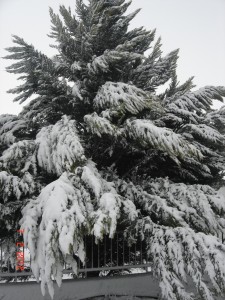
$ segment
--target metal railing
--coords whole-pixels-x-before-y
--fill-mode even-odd
[[[134,273],[134,269],[140,269],[144,272],[150,271],[151,261],[147,251],[146,243],[139,238],[131,244],[124,236],[123,233],[117,233],[113,239],[111,239],[105,235],[103,240],[96,243],[94,236],[85,236],[84,243],[86,257],[84,265],[75,254],[73,258],[77,261],[78,267],[78,273],[76,277],[70,266],[65,264],[63,274],[72,274],[71,278],[78,277],[82,277],[107,276],[127,273],[128,275],[131,271]],[[16,270],[16,254],[12,255],[10,260],[9,253],[12,249],[13,245],[5,240],[0,242],[0,282],[6,281],[10,282],[11,281],[26,280],[32,276],[30,256],[28,250],[23,247],[22,249],[24,257],[24,271]]]

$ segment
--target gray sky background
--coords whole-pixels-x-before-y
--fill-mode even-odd
[[[156,37],[162,36],[163,51],[165,55],[169,52],[180,47],[180,57],[178,63],[178,78],[182,82],[191,76],[196,76],[194,81],[198,88],[207,85],[225,85],[225,0],[134,0],[129,11],[139,8],[143,9],[132,22],[131,27],[138,27],[143,26],[149,29],[157,28],[157,33]],[[49,5],[57,12],[59,4],[63,4],[74,8],[75,0],[0,0],[0,57],[4,56],[8,53],[3,49],[12,45],[11,35],[15,34],[24,38],[28,43],[32,43],[39,50],[50,56],[54,55],[55,51],[48,46],[52,41],[47,36],[50,30],[50,24],[48,10]],[[21,105],[12,101],[14,95],[5,93],[8,89],[13,88],[18,85],[15,75],[9,74],[4,71],[5,67],[10,64],[10,61],[0,59],[0,114],[5,113],[10,113],[17,114],[22,109]]]

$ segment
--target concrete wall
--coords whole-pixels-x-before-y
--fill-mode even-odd
[[[157,299],[159,291],[158,283],[153,279],[151,273],[145,274],[138,274],[125,276],[113,277],[68,280],[64,280],[60,289],[55,283],[55,293],[54,300],[80,300],[95,296],[108,295],[113,295],[146,296],[151,296],[152,299]],[[40,285],[35,282],[26,282],[24,283],[16,283],[0,284],[0,300],[49,300],[51,299],[47,291],[44,297],[41,295]]]

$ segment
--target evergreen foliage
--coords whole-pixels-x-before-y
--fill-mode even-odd
[[[193,92],[193,77],[180,85],[176,73],[178,49],[162,57],[161,39],[154,42],[156,30],[150,31],[140,28],[129,30],[129,24],[139,11],[125,15],[130,3],[123,0],[89,0],[87,5],[81,0],[76,0],[76,15],[62,5],[59,17],[50,9],[52,26],[50,35],[59,54],[51,59],[15,35],[13,39],[15,46],[8,48],[9,54],[6,58],[18,61],[6,69],[19,76],[25,83],[9,91],[16,95],[15,101],[22,103],[34,95],[18,116],[0,115],[0,237],[13,236],[15,229],[19,226],[25,230],[24,238],[32,257],[32,269],[36,277],[42,276],[42,293],[47,285],[52,298],[54,293],[51,275],[61,284],[63,263],[71,264],[75,273],[77,269],[74,253],[84,262],[84,235],[94,234],[97,242],[107,235],[112,238],[116,231],[124,230],[132,238],[149,233],[146,243],[148,252],[152,259],[154,275],[159,279],[162,299],[171,300],[190,300],[196,297],[188,291],[187,284],[190,280],[195,284],[197,293],[202,299],[211,300],[225,292],[225,246],[219,237],[225,228],[225,197],[223,193],[225,153],[224,149],[225,109],[213,110],[212,105],[214,99],[222,101],[225,96],[225,87],[208,86]],[[158,94],[158,88],[166,83],[170,85],[163,94]],[[149,55],[144,54],[150,49]]]

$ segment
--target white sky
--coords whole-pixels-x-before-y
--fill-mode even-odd
[[[165,54],[175,49],[180,48],[180,57],[178,63],[178,78],[182,82],[191,76],[195,76],[195,84],[199,87],[207,85],[225,85],[225,0],[133,0],[130,10],[141,8],[143,9],[133,21],[131,27],[138,27],[143,26],[149,29],[157,28],[157,35],[162,37],[163,50]],[[48,46],[52,41],[47,36],[50,30],[50,24],[48,12],[49,5],[57,12],[59,4],[74,7],[75,0],[0,0],[0,57],[4,56],[8,53],[3,49],[12,45],[11,38],[11,34],[15,34],[24,38],[28,43],[32,43],[36,48],[48,55],[52,56],[55,51]],[[0,113],[12,113],[17,114],[21,109],[21,105],[12,101],[14,95],[5,93],[8,89],[13,88],[19,84],[16,80],[16,75],[9,74],[4,71],[5,67],[11,63],[6,60],[0,59]]]

